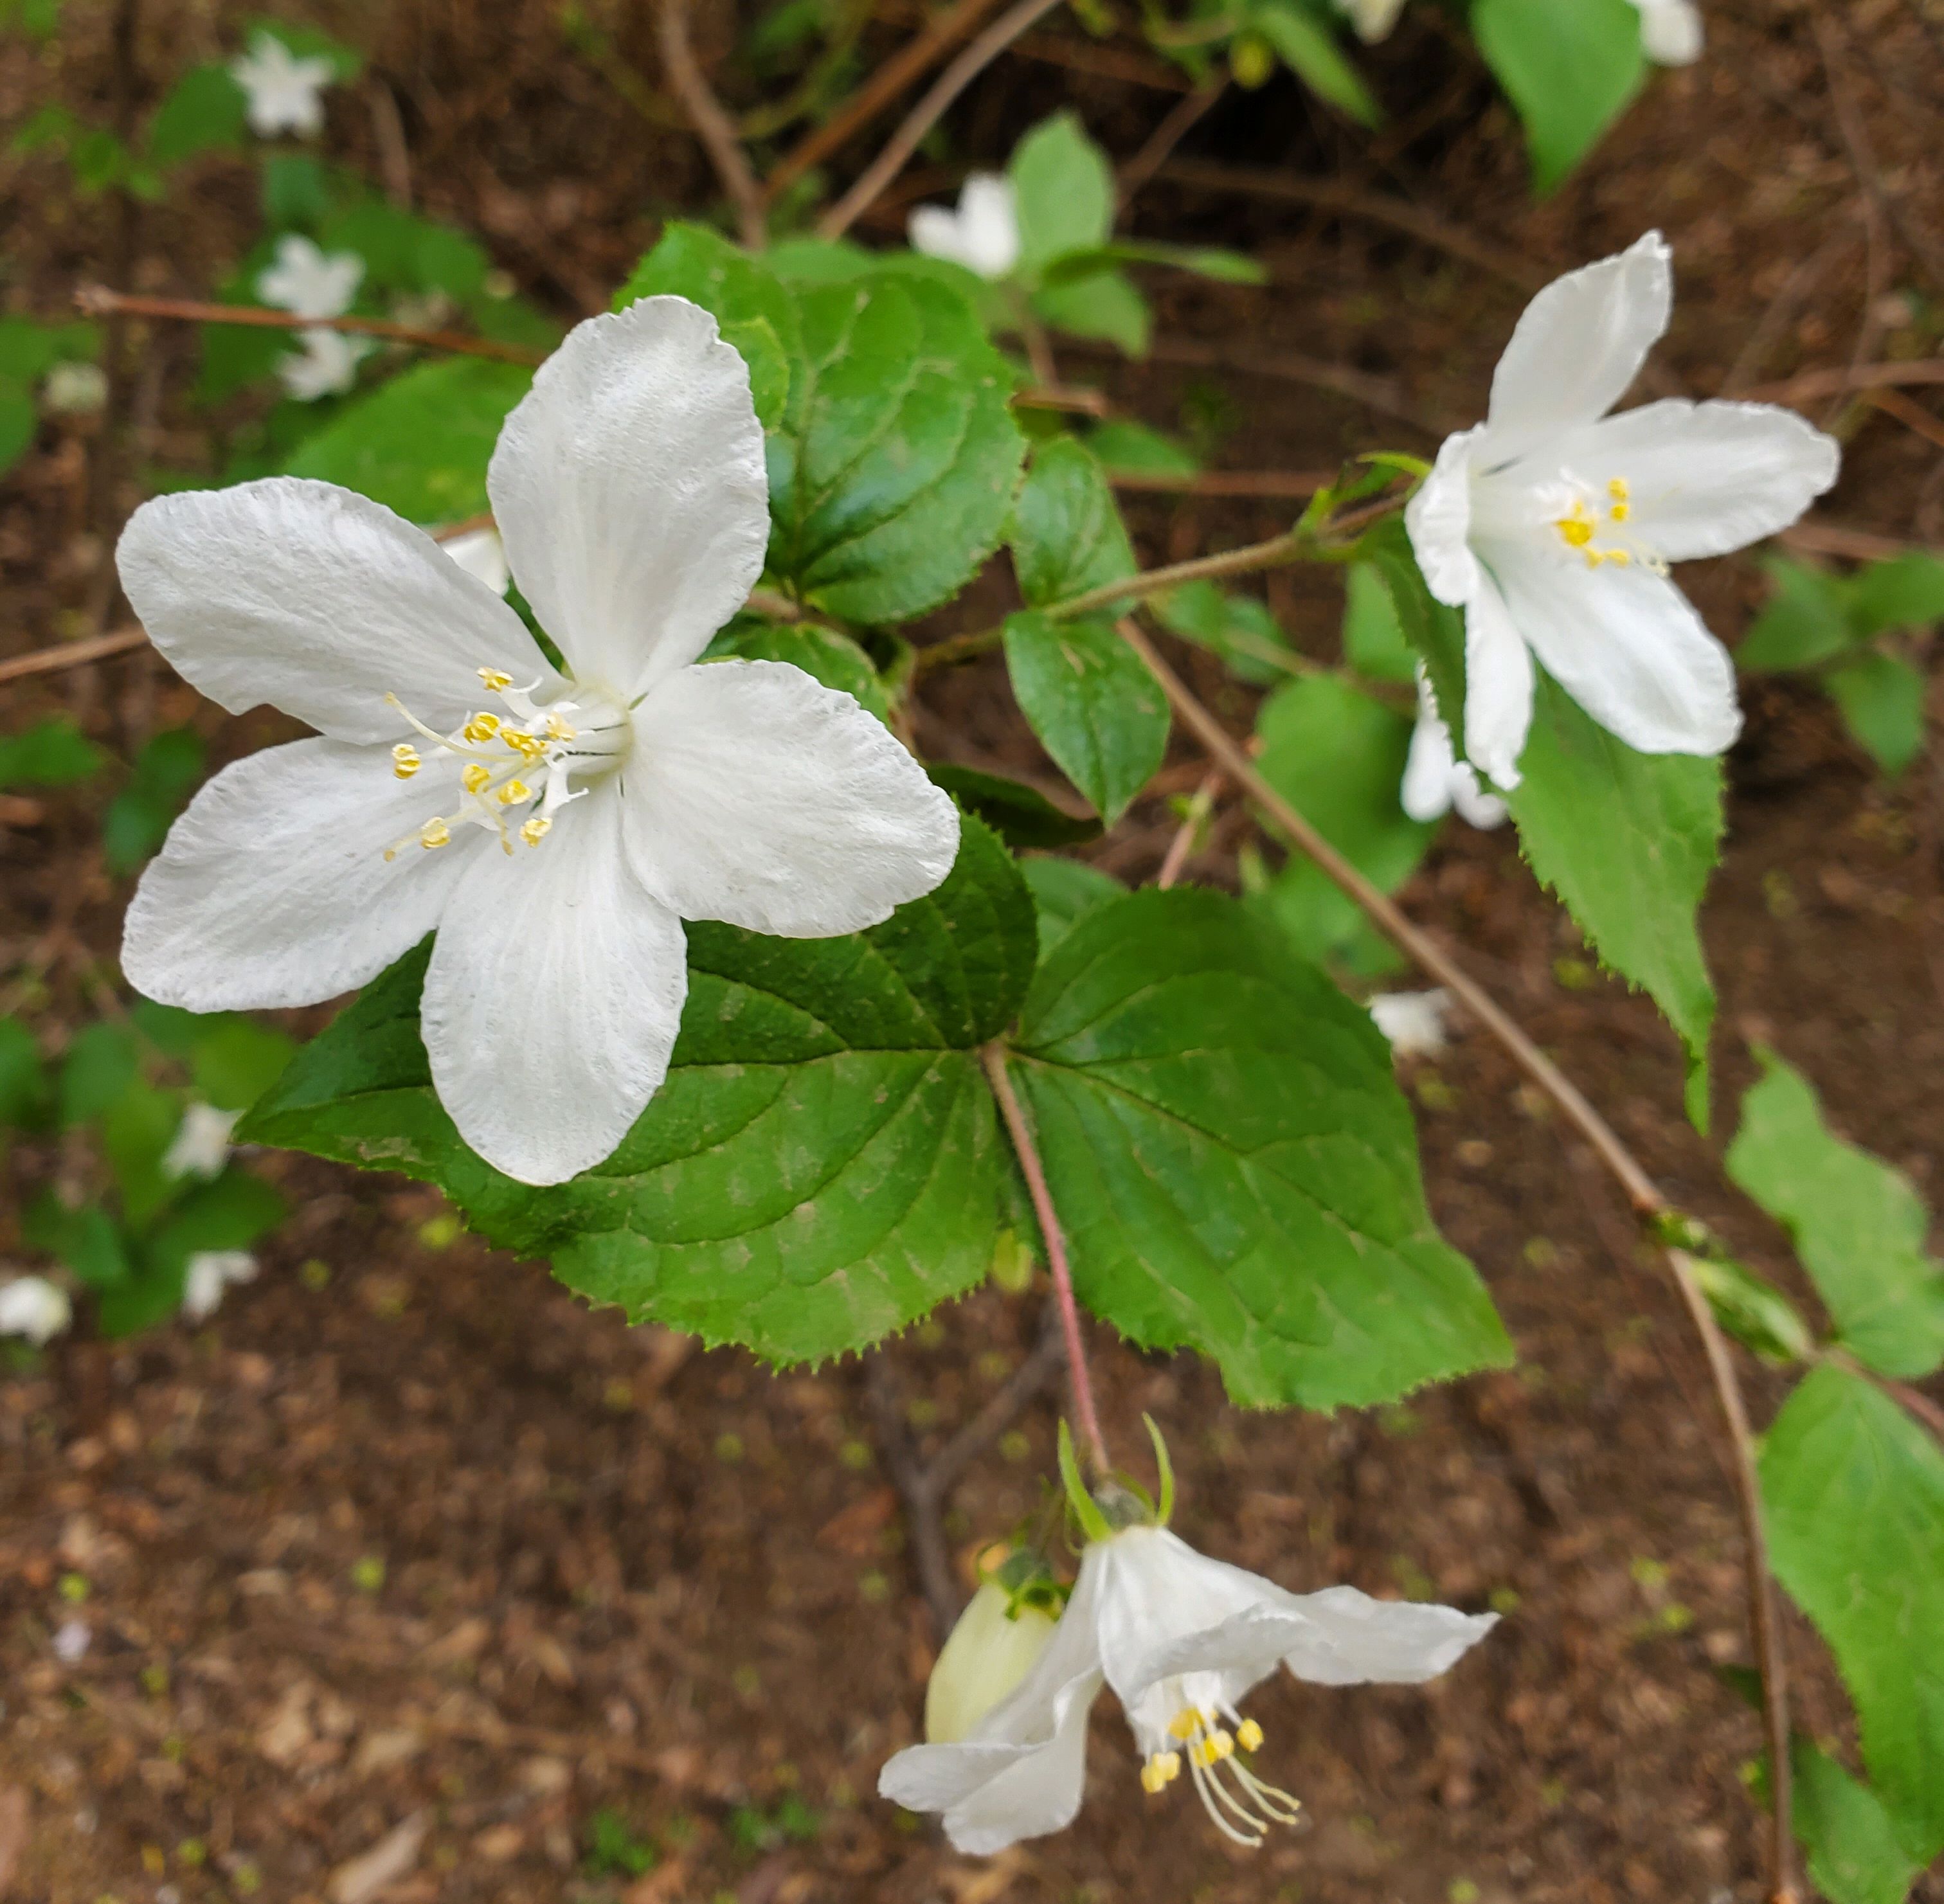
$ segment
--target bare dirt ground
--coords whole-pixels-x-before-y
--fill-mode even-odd
[[[1087,1807],[1067,1834],[972,1863],[872,1795],[881,1761],[914,1735],[934,1641],[857,1363],[783,1374],[583,1309],[536,1267],[482,1252],[422,1189],[268,1156],[299,1212],[213,1324],[112,1347],[72,1340],[0,1385],[0,1866],[33,1902],[347,1897],[346,1861],[391,1854],[390,1899],[785,1904],[1135,1899],[1215,1904],[1580,1904],[1758,1897],[1756,1816],[1742,1787],[1759,1727],[1715,1669],[1747,1660],[1738,1537],[1705,1375],[1671,1293],[1633,1253],[1623,1209],[1481,1038],[1412,1071],[1434,1205],[1449,1237],[1478,1263],[1518,1341],[1520,1365],[1364,1415],[1251,1416],[1226,1407],[1207,1371],[1103,1344],[1109,1431],[1135,1447],[1143,1408],[1171,1423],[1188,1538],[1298,1588],[1340,1579],[1509,1614],[1460,1672],[1423,1690],[1267,1690],[1254,1707],[1313,1826],[1250,1859],[1216,1838],[1192,1806],[1143,1799],[1118,1718],[1097,1717]],[[1157,284],[1161,348],[1146,366],[1069,360],[1150,421],[1226,414],[1224,464],[1306,469],[1470,418],[1527,284],[1663,226],[1676,245],[1681,300],[1662,372],[1672,390],[1770,386],[1804,371],[1937,350],[1944,26],[1909,5],[1739,0],[1712,8],[1706,62],[1662,77],[1573,184],[1534,209],[1506,114],[1433,21],[1412,24],[1375,61],[1393,125],[1373,143],[1327,122],[1282,85],[1219,107],[1134,206],[1137,230],[1256,248],[1276,274],[1267,292]],[[1944,917],[1937,904],[1937,755],[1887,790],[1806,692],[1755,688],[1707,934],[1723,996],[1721,1122],[1750,1071],[1746,1041],[1772,1040],[1817,1083],[1839,1125],[1944,1198]],[[687,140],[650,128],[561,42],[548,6],[421,3],[316,14],[366,51],[395,106],[416,201],[478,232],[528,291],[568,318],[598,306],[671,208],[706,202],[709,180]],[[1786,1275],[1779,1236],[1721,1183],[1711,1147],[1681,1121],[1675,1044],[1645,1002],[1578,973],[1574,934],[1522,869],[1509,837],[1453,831],[1403,898],[1455,943],[1601,1104],[1673,1193],[1764,1270]],[[112,617],[104,564],[118,508],[87,426],[58,426],[0,491],[1,654],[23,652]],[[38,960],[57,1023],[88,1017],[126,895],[103,871],[87,799],[52,797],[0,829],[0,977]],[[1176,96],[1133,78],[1152,63],[1059,26],[987,75],[961,110],[962,151],[989,162],[1060,102],[1124,155]],[[886,1351],[912,1432],[934,1445],[977,1410],[1035,1339],[1040,1298],[987,1290]],[[1849,470],[1819,519],[1842,534],[1944,542],[1939,441],[1875,408],[1838,404]],[[224,758],[278,734],[274,716],[229,721],[141,657],[7,688],[7,727],[65,705],[111,747],[190,718]],[[115,245],[112,207],[72,199],[48,163],[9,160],[2,186],[11,306],[51,314]],[[137,284],[198,295],[255,233],[249,173],[222,162],[134,234]],[[1027,1509],[1050,1466],[1054,1414],[1043,1397],[957,1490],[946,1533],[965,1552]],[[1053,780],[979,666],[927,684],[924,747]],[[106,9],[73,5],[57,62],[0,51],[0,115],[106,97]],[[185,404],[193,339],[158,331],[135,392],[143,456],[180,464],[206,454],[210,422]],[[1149,560],[1193,553],[1281,526],[1274,506],[1185,498],[1132,509]],[[234,39],[238,9],[153,6],[140,45],[146,86]],[[400,153],[368,80],[333,103],[333,146],[378,176]],[[1267,195],[1256,174],[1333,185],[1413,207],[1419,233]],[[1334,582],[1290,571],[1269,596],[1298,641],[1330,651]],[[1751,564],[1718,563],[1686,578],[1715,626],[1732,638],[1761,595]],[[1150,875],[1174,823],[1153,798],[1099,850],[1124,877]],[[1840,1737],[1844,1707],[1813,1635],[1793,1626],[1804,1725]],[[1297,357],[1367,378],[1361,401],[1287,374]],[[18,1193],[57,1162],[25,1146],[5,1165]],[[60,1663],[51,1635],[71,1617],[91,1629],[85,1656]],[[1232,878],[1233,825],[1191,876]],[[621,51],[650,67],[647,22],[629,11]],[[1201,686],[1244,723],[1247,697],[1201,669]]]

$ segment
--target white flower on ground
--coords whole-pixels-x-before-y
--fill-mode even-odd
[[[925,1737],[931,1744],[952,1743],[963,1739],[1024,1679],[1046,1647],[1055,1631],[1055,1619],[1036,1604],[1014,1605],[1014,1595],[1001,1581],[989,1579],[982,1583],[942,1647],[927,1683],[924,1717]]]
[[[325,254],[313,241],[300,234],[287,234],[279,240],[274,261],[260,272],[257,280],[257,294],[265,303],[306,318],[335,318],[350,309],[367,268],[361,257],[350,252]]]
[[[57,1629],[52,1637],[52,1650],[57,1660],[66,1665],[74,1665],[86,1655],[91,1642],[91,1630],[83,1620],[70,1617]]]
[[[1238,1567],[1200,1555],[1164,1527],[1140,1524],[1087,1547],[1072,1598],[1048,1644],[1024,1680],[960,1743],[914,1746],[894,1755],[881,1774],[880,1793],[909,1809],[941,1813],[949,1840],[961,1853],[983,1855],[1066,1826],[1077,1813],[1082,1795],[1088,1712],[1103,1683],[1112,1686],[1133,1728],[1144,1789],[1158,1795],[1186,1770],[1210,1818],[1226,1835],[1249,1847],[1261,1844],[1272,1824],[1294,1822],[1297,1802],[1257,1776],[1250,1761],[1263,1741],[1261,1727],[1239,1713],[1239,1702],[1279,1666],[1315,1684],[1420,1683],[1444,1672],[1494,1623],[1494,1615],[1471,1616],[1443,1606],[1378,1601],[1344,1586],[1299,1595]]]
[[[312,401],[349,391],[355,384],[358,365],[374,347],[372,340],[321,327],[306,329],[297,334],[303,349],[278,359],[277,372],[290,395],[298,401]]]
[[[1688,65],[1699,60],[1704,48],[1705,29],[1701,12],[1693,0],[1632,0],[1641,15],[1641,44],[1648,60],[1664,66]]]
[[[1336,0],[1340,11],[1349,17],[1359,38],[1367,44],[1374,44],[1389,36],[1402,11],[1404,0]]]
[[[1768,405],[1666,399],[1609,417],[1669,321],[1672,299],[1671,255],[1659,233],[1649,233],[1625,253],[1565,275],[1538,294],[1522,315],[1495,374],[1487,421],[1448,438],[1405,515],[1418,563],[1433,595],[1466,615],[1466,754],[1500,787],[1515,788],[1533,703],[1533,655],[1595,721],[1644,752],[1719,753],[1739,727],[1732,661],[1667,574],[1669,563],[1731,552],[1789,525],[1836,478],[1838,446],[1794,414]]]
[[[253,1281],[260,1270],[257,1259],[249,1251],[237,1250],[193,1252],[186,1263],[181,1312],[189,1321],[199,1323],[208,1318],[220,1306],[228,1287]]]
[[[1420,992],[1383,993],[1372,997],[1367,1003],[1370,1014],[1398,1056],[1432,1056],[1444,1050],[1448,1041],[1447,1017],[1452,1002],[1451,994],[1442,987]]]
[[[69,1327],[72,1318],[72,1302],[65,1288],[36,1275],[17,1278],[0,1287],[0,1336],[18,1335],[42,1346]]]
[[[162,1173],[171,1179],[192,1176],[211,1179],[220,1173],[231,1153],[230,1138],[241,1112],[223,1110],[199,1101],[187,1106],[181,1123],[162,1160]]]
[[[441,539],[438,545],[451,560],[499,595],[505,595],[511,578],[503,543],[496,528],[488,525]]]
[[[124,589],[156,644],[191,684],[233,712],[269,701],[320,732],[237,761],[203,788],[144,875],[125,922],[124,970],[145,994],[194,1010],[268,1007],[328,1000],[368,981],[435,930],[420,1017],[435,1090],[469,1145],[510,1176],[532,1184],[561,1181],[608,1156],[663,1082],[686,993],[684,918],[806,938],[860,931],[940,883],[958,849],[957,812],[881,722],[792,666],[753,660],[694,664],[761,573],[769,528],[762,439],[743,363],[702,309],[660,297],[580,324],[543,368],[500,433],[487,486],[514,577],[572,671],[555,670],[514,611],[418,531],[371,500],[327,484],[283,478],[151,500],[132,517],[117,552]]]
[[[1505,802],[1481,789],[1474,768],[1456,758],[1449,728],[1439,714],[1426,670],[1420,665],[1416,677],[1418,710],[1400,792],[1401,807],[1410,817],[1425,823],[1440,819],[1455,806],[1463,819],[1472,826],[1487,830],[1500,826],[1508,816]]]
[[[974,172],[964,180],[956,211],[936,206],[920,206],[910,214],[908,228],[910,245],[918,251],[961,264],[983,278],[995,281],[1007,275],[1019,260],[1020,245],[1014,189],[1010,180],[1001,175]]]
[[[82,415],[98,412],[106,403],[109,383],[105,371],[96,363],[65,360],[50,368],[42,389],[42,402],[46,409],[58,414]]]
[[[325,124],[321,93],[335,76],[333,62],[323,56],[297,57],[277,35],[264,29],[255,34],[248,51],[231,62],[229,72],[246,95],[248,120],[252,131],[261,137],[272,137],[287,130],[306,137],[316,136]]]

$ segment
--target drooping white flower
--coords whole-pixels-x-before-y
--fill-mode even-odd
[[[60,414],[83,415],[98,412],[105,404],[109,389],[106,372],[97,363],[68,360],[56,363],[49,369],[42,389],[42,403],[47,410]]]
[[[706,312],[679,297],[655,297],[580,325],[543,368],[501,432],[487,485],[514,577],[572,671],[555,670],[514,611],[417,530],[368,499],[326,484],[283,478],[151,500],[132,517],[117,552],[124,589],[158,646],[191,684],[232,712],[269,701],[320,732],[233,764],[202,789],[143,876],[125,923],[124,970],[146,995],[197,1010],[321,1001],[364,983],[435,929],[420,1019],[435,1091],[470,1146],[512,1177],[533,1184],[561,1181],[607,1157],[662,1083],[687,990],[683,918],[711,919],[795,937],[860,931],[943,880],[958,848],[957,812],[886,727],[843,694],[782,663],[696,660],[761,571],[769,527],[763,447],[744,364]]]
[[[463,569],[500,595],[505,595],[511,580],[503,541],[496,528],[489,524],[441,539],[438,543],[448,556]]]
[[[1727,552],[1786,527],[1836,479],[1838,446],[1795,414],[1770,405],[1666,399],[1609,417],[1668,323],[1672,300],[1671,255],[1659,233],[1650,233],[1624,253],[1564,276],[1538,294],[1522,315],[1495,374],[1487,421],[1448,438],[1405,515],[1419,565],[1434,596],[1466,611],[1465,750],[1471,761],[1502,787],[1515,788],[1533,700],[1533,655],[1598,723],[1644,752],[1718,753],[1739,727],[1731,660],[1667,574],[1669,563]]]
[[[1294,1822],[1297,1802],[1259,1778],[1248,1761],[1263,1743],[1260,1725],[1239,1714],[1239,1701],[1279,1665],[1315,1684],[1420,1683],[1444,1672],[1495,1623],[1492,1614],[1471,1616],[1443,1606],[1378,1601],[1349,1586],[1295,1595],[1244,1570],[1200,1555],[1164,1527],[1140,1524],[1088,1546],[1072,1597],[1046,1648],[1020,1685],[959,1743],[915,1746],[894,1755],[881,1774],[880,1793],[912,1810],[940,1812],[950,1841],[962,1853],[984,1855],[1070,1823],[1081,1801],[1088,1712],[1103,1682],[1115,1690],[1133,1732],[1144,1789],[1158,1795],[1186,1770],[1209,1816],[1225,1835],[1245,1845],[1260,1844],[1272,1823]]]
[[[919,206],[909,216],[908,230],[911,245],[918,251],[961,264],[983,278],[995,281],[1005,277],[1018,262],[1021,246],[1014,190],[1011,181],[1003,175],[974,172],[965,178],[955,211],[937,206]]]
[[[1401,992],[1377,994],[1367,1001],[1368,1012],[1398,1056],[1433,1056],[1445,1049],[1448,1037],[1447,1020],[1452,1002],[1450,992],[1441,987],[1418,992]]]
[[[332,61],[321,56],[297,57],[281,38],[266,29],[257,32],[248,51],[230,63],[229,73],[246,95],[248,121],[252,131],[261,137],[272,137],[286,130],[308,138],[321,132],[325,120],[321,94],[335,75]]]
[[[1001,1581],[989,1579],[982,1583],[943,1646],[927,1682],[924,1716],[925,1737],[931,1743],[952,1743],[963,1739],[1025,1678],[1054,1635],[1055,1619],[1037,1604],[1014,1604],[1014,1596]]]
[[[358,364],[375,347],[372,340],[321,327],[307,328],[297,334],[303,350],[284,355],[277,364],[278,374],[290,395],[300,401],[315,401],[328,395],[346,393],[355,386]]]
[[[204,1321],[220,1307],[228,1286],[254,1281],[260,1269],[256,1257],[246,1250],[225,1250],[192,1253],[186,1263],[181,1312],[192,1323]]]
[[[211,1179],[220,1173],[231,1153],[230,1138],[241,1112],[222,1110],[205,1103],[193,1102],[186,1108],[181,1123],[162,1160],[162,1173],[171,1179],[190,1176]]]
[[[1648,60],[1666,66],[1692,64],[1699,59],[1705,44],[1705,27],[1701,12],[1693,0],[1632,0],[1641,14],[1641,44]]]
[[[1389,36],[1402,11],[1404,0],[1336,0],[1340,10],[1349,18],[1359,38],[1367,44],[1374,44]]]
[[[0,1336],[17,1334],[42,1346],[70,1327],[72,1318],[72,1301],[66,1289],[39,1276],[23,1276],[0,1286]]]
[[[366,269],[364,258],[352,252],[325,253],[312,240],[300,234],[286,234],[279,240],[273,262],[257,275],[257,291],[264,303],[306,318],[335,318],[348,312],[355,299]]]
[[[1463,820],[1474,827],[1488,830],[1502,825],[1508,814],[1505,802],[1482,789],[1472,765],[1456,758],[1449,728],[1439,714],[1426,669],[1420,665],[1416,675],[1418,710],[1400,792],[1401,806],[1410,817],[1426,823],[1441,818],[1455,806]]]

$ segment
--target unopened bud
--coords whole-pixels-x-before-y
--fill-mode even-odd
[[[924,1721],[926,1740],[934,1744],[955,1743],[964,1739],[1025,1679],[1052,1636],[1057,1622],[1041,1606],[1018,1601],[1014,1590],[994,1577],[983,1583],[949,1635],[933,1669],[927,1690]]]

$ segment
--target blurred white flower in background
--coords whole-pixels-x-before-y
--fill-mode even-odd
[[[1664,66],[1688,65],[1699,60],[1705,47],[1705,28],[1700,10],[1693,0],[1632,0],[1641,14],[1642,49],[1649,60]]]
[[[1002,175],[974,172],[964,179],[956,211],[936,206],[921,206],[911,213],[907,230],[912,249],[958,263],[989,280],[1003,279],[1018,262],[1021,246],[1014,190],[1010,180]]]
[[[1349,17],[1359,38],[1367,44],[1373,44],[1389,36],[1402,11],[1405,0],[1336,0],[1340,11]]]
[[[192,1323],[205,1321],[220,1308],[229,1286],[253,1281],[260,1271],[257,1260],[251,1253],[241,1250],[193,1252],[186,1263],[181,1314]]]
[[[278,361],[278,374],[291,398],[303,401],[315,401],[328,395],[346,393],[355,386],[358,365],[374,347],[372,340],[319,327],[299,332],[302,352],[288,354]]]
[[[1456,758],[1449,728],[1439,714],[1426,670],[1420,663],[1416,672],[1418,710],[1400,792],[1401,804],[1410,817],[1426,823],[1441,818],[1454,807],[1468,824],[1485,831],[1498,827],[1507,817],[1507,807],[1500,798],[1482,790],[1473,767]]]
[[[42,1346],[69,1327],[72,1318],[72,1301],[65,1289],[39,1276],[19,1277],[0,1287],[0,1335],[18,1335]]]
[[[495,527],[487,525],[438,540],[438,546],[465,571],[502,596],[506,594],[511,579],[502,539]]]
[[[1838,445],[1795,414],[1770,405],[1666,399],[1609,417],[1669,321],[1672,292],[1670,252],[1657,232],[1619,254],[1558,278],[1529,303],[1496,370],[1487,422],[1448,438],[1405,513],[1410,540],[1431,593],[1466,614],[1465,754],[1500,787],[1514,789],[1533,712],[1533,655],[1592,719],[1639,752],[1714,755],[1726,749],[1740,728],[1732,660],[1669,576],[1669,563],[1727,553],[1787,527],[1837,478]]]
[[[231,1154],[230,1137],[241,1112],[221,1110],[198,1101],[186,1106],[181,1123],[162,1160],[163,1174],[173,1179],[189,1176],[212,1179],[220,1173]]]
[[[52,1636],[51,1647],[56,1658],[63,1664],[74,1665],[84,1657],[91,1647],[91,1630],[84,1621],[72,1618],[63,1623]]]
[[[125,918],[123,968],[147,995],[199,1011],[315,1002],[364,984],[435,930],[420,1020],[435,1090],[469,1146],[526,1183],[558,1183],[609,1155],[663,1083],[687,990],[684,919],[720,919],[750,930],[812,938],[863,930],[943,880],[958,850],[957,811],[882,722],[792,665],[734,660],[694,665],[761,574],[769,534],[768,483],[746,365],[698,306],[663,296],[577,326],[506,421],[490,465],[488,488],[512,575],[574,671],[554,669],[516,614],[422,533],[370,500],[326,484],[283,478],[153,499],[134,513],[117,550],[122,586],[157,647],[190,684],[232,712],[269,702],[320,731],[231,764],[202,788],[145,873]]]
[[[60,414],[83,415],[98,412],[105,404],[109,389],[106,372],[96,363],[66,360],[53,365],[48,372],[42,390],[42,402],[47,410]]]
[[[287,130],[304,137],[315,137],[324,127],[321,93],[335,76],[332,60],[320,56],[299,57],[275,34],[263,29],[255,34],[248,51],[230,63],[229,73],[246,95],[248,120],[252,131],[261,137],[272,137]]]
[[[365,272],[364,260],[354,253],[325,254],[311,239],[298,234],[287,234],[279,240],[274,262],[258,275],[256,289],[265,303],[306,318],[335,318],[350,309]],[[319,326],[297,334],[303,349],[280,358],[277,372],[291,397],[309,402],[347,391],[355,384],[358,364],[375,346],[373,340]]]
[[[1445,1048],[1449,1036],[1447,1018],[1453,1001],[1450,993],[1443,987],[1421,991],[1377,994],[1367,1001],[1368,1012],[1398,1056],[1434,1056]]]

